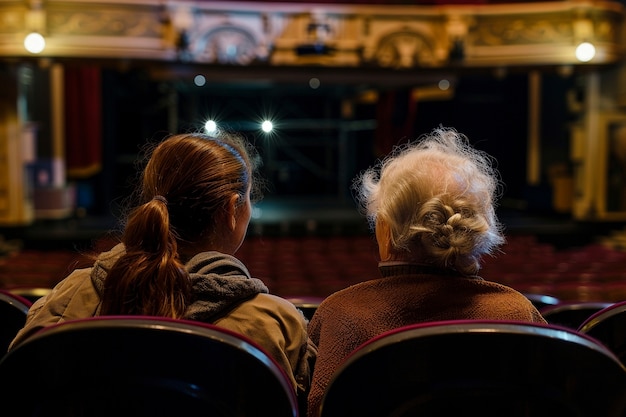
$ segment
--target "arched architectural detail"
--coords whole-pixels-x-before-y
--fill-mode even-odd
[[[437,55],[437,47],[433,38],[409,28],[401,28],[403,29],[386,34],[378,39],[374,52],[372,56],[372,60],[377,66],[391,68],[433,67],[441,64],[441,59]]]
[[[201,34],[195,39],[191,39],[188,47],[188,51],[193,61],[203,63],[210,63],[230,65],[247,65],[260,58],[266,58],[267,54],[260,51],[258,40],[248,31],[242,27],[231,25],[221,25]]]

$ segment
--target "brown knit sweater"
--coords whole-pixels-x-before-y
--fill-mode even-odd
[[[393,263],[381,263],[380,268],[383,278],[360,283],[340,291],[330,296],[321,303],[309,325],[309,335],[318,348],[318,354],[314,369],[312,384],[308,404],[308,417],[318,416],[324,391],[336,369],[351,352],[363,343],[388,330],[419,322],[462,319],[516,320],[542,323],[546,322],[538,311],[525,296],[511,288],[497,283],[486,281],[479,277],[465,277],[423,266]]]

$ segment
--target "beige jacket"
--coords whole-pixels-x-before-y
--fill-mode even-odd
[[[215,324],[242,334],[255,341],[271,355],[284,369],[299,393],[308,391],[311,371],[309,367],[316,355],[316,349],[307,336],[307,321],[301,312],[290,302],[280,297],[269,294],[267,288],[260,280],[251,278],[245,266],[234,257],[216,252],[206,252],[197,255],[187,263],[186,268],[191,276],[194,298],[184,318]],[[54,287],[51,293],[36,301],[30,309],[25,326],[14,339],[9,350],[43,327],[70,320],[99,315],[102,291],[107,272],[124,249],[122,245],[118,245],[110,251],[101,254],[92,267],[76,270]]]

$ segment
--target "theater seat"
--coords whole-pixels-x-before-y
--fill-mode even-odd
[[[532,303],[537,309],[541,309],[550,306],[558,305],[561,301],[557,298],[549,295],[537,293],[523,293]]]
[[[540,311],[543,317],[551,324],[560,325],[574,329],[578,329],[579,327],[584,321],[595,313],[613,304],[609,302],[599,302],[587,301],[585,302],[563,302],[556,305],[544,307]]]
[[[449,321],[409,326],[386,333],[361,346],[345,361],[332,378],[322,400],[321,417],[397,417],[420,416],[542,417],[568,416],[589,417],[616,417],[624,414],[626,399],[626,370],[610,351],[592,339],[571,329],[535,324],[487,321]]]
[[[304,296],[299,297],[293,296],[285,296],[285,298],[294,304],[298,309],[302,311],[305,317],[309,320],[311,319],[322,301],[324,300],[324,297]]]
[[[607,347],[626,365],[626,301],[620,301],[609,306],[599,311],[592,315],[580,325],[579,331],[592,337],[600,341]]]
[[[272,416],[297,417],[298,411],[294,390],[281,368],[256,344],[242,336],[221,328],[196,322],[149,317],[101,317],[67,322],[42,330],[13,349],[0,362],[0,375],[2,398],[2,414],[8,416],[149,416],[153,417],[192,416]]]
[[[52,288],[32,286],[15,286],[6,290],[9,292],[24,298],[33,303],[42,297],[48,294],[52,291]]]
[[[26,318],[31,302],[23,297],[13,294],[5,290],[0,290],[0,358],[5,354],[10,344],[18,332],[25,324]]]

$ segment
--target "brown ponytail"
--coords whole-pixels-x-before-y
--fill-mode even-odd
[[[177,254],[177,243],[170,230],[168,209],[164,200],[156,198],[137,208],[129,217],[122,240],[127,252],[117,261],[109,272],[106,280],[101,311],[102,315],[120,314],[161,316],[178,318],[183,316],[190,296],[190,280]]]

